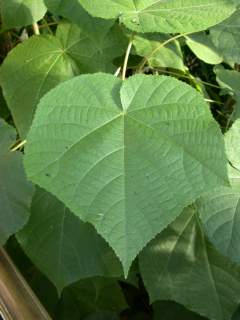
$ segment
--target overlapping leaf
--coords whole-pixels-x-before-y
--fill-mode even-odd
[[[218,253],[208,242],[205,238],[200,224],[193,209],[186,209],[178,219],[147,246],[140,255],[140,269],[142,273],[143,279],[151,298],[151,301],[160,300],[172,300],[184,305],[189,309],[198,313],[212,320],[229,320],[236,309],[240,301],[240,268],[233,264],[226,258]]]
[[[46,7],[43,0],[1,0],[0,6],[3,25],[4,28],[9,28],[26,26],[31,24],[43,18],[46,12]]]
[[[184,207],[193,201],[203,192],[227,182],[225,150],[221,133],[201,95],[189,86],[170,77],[137,75],[124,82],[111,75],[102,74],[80,76],[59,86],[44,97],[39,105],[28,139],[26,151],[25,164],[28,176],[31,180],[54,194],[82,219],[92,223],[100,234],[109,242],[121,260],[126,274],[133,260],[144,245],[179,215]]]
[[[62,298],[64,307],[62,319],[67,320],[74,320],[85,319],[85,317],[94,313],[100,313],[104,311],[119,313],[121,311],[127,308],[127,304],[124,297],[122,290],[116,279],[110,278],[99,277],[95,277],[80,281],[73,285],[67,288],[63,292]]]
[[[224,61],[228,63],[233,66],[236,63],[240,64],[240,10],[237,10],[234,14],[220,24],[211,29],[210,34],[212,40],[214,44],[218,50],[223,55]]]
[[[226,136],[226,143],[227,153],[232,166],[229,167],[229,176],[231,183],[231,187],[217,188],[214,192],[209,193],[202,197],[200,199],[197,203],[199,208],[200,215],[208,235],[210,239],[219,250],[224,254],[230,257],[234,261],[240,263],[240,142],[240,120],[237,120]]]
[[[178,0],[169,1],[153,0],[141,0],[137,1],[133,0],[78,0],[87,11],[94,16],[110,19],[119,17],[122,22],[129,28],[138,32],[153,32],[174,33],[178,32],[182,33],[189,32],[195,32],[203,30],[220,22],[229,17],[234,12],[236,4],[229,0]]]
[[[234,70],[229,70],[225,69],[221,66],[217,66],[213,69],[216,75],[216,79],[219,84],[223,90],[221,94],[230,94],[236,102],[233,107],[234,107],[234,109],[232,115],[232,119],[235,119],[240,117],[240,88],[239,84],[240,80],[240,73]]]
[[[143,57],[147,60],[149,66],[154,67],[168,67],[183,70],[185,69],[183,59],[183,57],[179,43],[176,41],[172,42],[165,46],[164,43],[170,38],[162,34],[150,34],[146,35],[137,35],[134,37],[133,44],[136,50],[137,54]]]
[[[21,229],[27,221],[30,213],[30,207],[33,190],[32,186],[26,179],[23,167],[21,153],[17,152],[10,152],[10,148],[16,139],[16,131],[2,120],[0,120],[0,209],[0,245],[3,245],[9,236]]]
[[[195,33],[197,34],[190,35],[186,37],[186,42],[189,47],[199,59],[207,63],[212,64],[218,64],[222,62],[223,58],[220,50],[219,52],[216,47],[214,45],[209,35],[207,35],[204,33]]]
[[[25,252],[38,267],[43,272],[48,276],[58,289],[59,292],[68,285],[81,279],[96,276],[119,276],[123,273],[120,264],[113,252],[105,242],[96,232],[92,226],[82,222],[69,211],[62,203],[49,193],[39,189],[36,192],[33,200],[30,219],[26,227],[16,236]]]
[[[83,29],[71,24],[65,23],[61,24],[58,28],[56,36],[43,36],[33,37],[27,41],[13,49],[5,60],[1,68],[0,79],[4,95],[12,114],[18,130],[21,136],[25,137],[32,122],[33,115],[37,104],[43,95],[58,84],[81,73],[88,73],[100,71],[113,72],[116,68],[112,65],[112,60],[124,52],[126,45],[126,41],[117,26],[113,26],[113,22],[95,26],[97,32],[89,34]]]

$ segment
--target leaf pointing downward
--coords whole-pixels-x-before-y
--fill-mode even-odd
[[[26,171],[30,179],[54,194],[82,219],[92,223],[100,234],[108,241],[120,258],[126,274],[137,253],[158,233],[179,215],[184,207],[195,200],[201,193],[227,181],[226,161],[222,136],[201,95],[187,85],[170,77],[137,75],[132,77],[123,83],[115,77],[107,74],[82,75],[57,87],[43,98],[38,108],[28,139],[25,160]]]

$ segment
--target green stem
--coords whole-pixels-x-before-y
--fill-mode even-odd
[[[179,38],[184,37],[189,34],[191,33],[185,33],[183,34],[179,34],[169,39],[168,39],[162,43],[151,52],[151,54],[146,57],[144,57],[137,70],[138,73],[141,72],[145,65],[148,61],[150,57],[156,53],[157,51],[164,47],[168,44],[172,42],[173,41],[177,40]]]
[[[123,68],[122,75],[122,80],[125,80],[127,68],[128,61],[131,50],[133,43],[133,37],[131,37],[131,38],[128,45],[125,56]]]

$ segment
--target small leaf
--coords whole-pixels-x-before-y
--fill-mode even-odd
[[[72,24],[64,23],[59,25],[56,36],[42,36],[32,37],[12,50],[4,62],[1,68],[0,80],[3,90],[4,95],[12,114],[17,128],[22,138],[24,139],[31,125],[36,106],[43,95],[58,84],[75,76],[81,73],[93,73],[99,71],[114,72],[116,68],[112,65],[112,60],[124,52],[127,44],[125,39],[117,26],[113,26],[113,22],[106,22],[105,25],[99,26],[97,32],[89,35],[82,29]]]
[[[10,235],[14,234],[26,224],[30,213],[30,207],[33,190],[32,186],[26,179],[23,167],[21,153],[17,152],[10,152],[10,148],[16,140],[16,131],[10,126],[2,120],[0,120],[0,193],[0,245],[4,244]]]
[[[224,61],[228,63],[233,66],[236,63],[240,64],[240,10],[237,10],[235,13],[221,23],[214,27],[210,31],[210,36],[212,40],[218,51],[223,55]]]
[[[219,52],[212,42],[210,37],[204,33],[198,33],[190,36],[185,37],[187,38],[186,42],[189,47],[198,58],[203,61],[209,64],[218,64],[222,62],[223,60],[220,50]]]
[[[231,186],[223,188],[217,188],[214,192],[208,193],[200,198],[197,202],[201,219],[202,219],[204,226],[209,238],[218,249],[224,254],[231,258],[235,262],[240,263],[240,142],[240,120],[237,120],[227,134],[225,138],[228,157],[234,168],[229,167],[229,175]]]
[[[29,223],[17,236],[17,238],[25,252],[41,271],[48,276],[50,280],[54,283],[59,292],[68,285],[81,279],[96,276],[120,276],[122,272],[120,264],[112,251],[102,238],[96,232],[92,226],[82,222],[69,211],[63,204],[50,194],[42,190],[38,189],[34,195]]]
[[[73,285],[65,289],[63,292],[62,298],[64,309],[63,311],[64,315],[63,319],[70,320],[68,319],[75,320],[82,319],[93,313],[101,313],[101,311],[108,311],[117,313],[127,308],[127,305],[124,297],[121,288],[116,279],[110,278],[104,278],[96,277],[80,281]]]
[[[43,0],[1,0],[1,14],[3,23],[3,27],[8,29],[17,27],[21,27],[29,25],[43,18],[47,10]]]
[[[197,32],[198,31],[204,30],[222,21],[230,16],[234,11],[236,6],[232,1],[226,0],[176,0],[172,1],[150,0],[117,0],[78,0],[82,5],[91,15],[108,19],[120,18],[120,21],[124,23],[128,28],[140,32],[152,32],[175,33]]]
[[[212,320],[230,320],[240,301],[240,268],[233,264],[226,258],[219,254],[208,242],[205,238],[200,224],[193,209],[187,208],[183,213],[173,224],[164,231],[146,247],[140,255],[140,269],[146,287],[150,295],[151,301],[162,300],[172,300],[184,305],[188,309],[198,313]]]
[[[38,107],[34,122],[27,140],[25,166],[30,179],[55,195],[83,220],[92,223],[113,248],[122,262],[126,275],[133,260],[145,244],[177,217],[185,206],[191,203],[204,192],[223,184],[228,184],[226,168],[227,163],[222,136],[218,127],[201,95],[189,86],[171,77],[136,75],[124,82],[114,76],[105,74],[80,76],[57,87],[44,97]]]
[[[171,39],[165,35],[161,34],[148,34],[146,35],[137,35],[134,37],[133,44],[136,50],[136,53],[141,56],[146,58],[149,66],[152,67],[167,67],[182,70],[186,69],[183,62],[183,58],[180,46],[177,41],[172,42],[167,45],[163,47],[162,45],[166,40]]]
[[[240,117],[240,89],[239,85],[240,79],[240,73],[234,70],[227,70],[225,69],[221,66],[217,66],[213,69],[216,75],[216,79],[218,83],[223,89],[222,94],[231,94],[236,102],[234,106],[233,114],[232,115],[232,119],[236,119]]]

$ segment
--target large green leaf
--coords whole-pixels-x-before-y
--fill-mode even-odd
[[[33,37],[13,49],[5,60],[1,69],[0,76],[0,80],[5,98],[11,111],[18,130],[21,136],[25,137],[30,127],[37,103],[44,94],[61,82],[71,78],[80,73],[92,73],[100,71],[112,72],[117,68],[112,65],[112,60],[124,52],[126,45],[126,41],[118,27],[109,22],[99,25],[97,31],[91,34],[73,24],[63,23],[58,28],[56,36],[43,36]]]
[[[100,0],[78,0],[87,11],[94,16],[110,19],[120,17],[120,20],[129,28],[138,32],[153,32],[174,33],[178,32],[182,33],[189,32],[195,32],[203,30],[218,23],[227,18],[235,11],[235,5],[229,0],[173,0],[169,1],[155,0]]]
[[[27,139],[25,166],[30,179],[54,194],[82,219],[92,223],[100,234],[109,242],[121,260],[126,274],[134,258],[146,243],[178,216],[186,205],[193,202],[201,193],[222,184],[227,184],[226,160],[222,135],[201,95],[189,86],[171,77],[137,75],[123,82],[114,76],[102,73],[94,75],[84,75],[60,85],[44,97],[38,107],[34,122]]]
[[[224,61],[232,65],[236,63],[240,64],[240,10],[237,10],[231,17],[225,20],[220,24],[214,27],[210,31],[210,35],[214,44],[218,50],[224,56]]]
[[[161,34],[149,34],[145,35],[137,35],[134,37],[133,44],[136,50],[136,53],[141,56],[146,58],[149,66],[154,67],[168,67],[177,69],[181,70],[185,70],[181,49],[179,44],[177,41],[173,41],[167,45],[163,46],[164,42],[170,38],[165,35]]]
[[[41,19],[45,15],[46,11],[46,7],[43,0],[1,0],[0,3],[1,7],[1,11],[3,26],[5,28],[9,28],[20,27],[28,25]]]
[[[212,42],[210,36],[205,34],[206,33],[196,33],[196,34],[189,36],[186,37],[186,42],[189,47],[194,53],[197,57],[207,63],[212,64],[218,64],[224,61],[221,53],[222,52],[217,50],[217,49]]]
[[[213,192],[208,193],[199,199],[198,204],[200,215],[207,233],[210,239],[217,248],[224,254],[230,257],[234,261],[240,263],[240,142],[240,120],[237,120],[226,136],[226,147],[228,156],[230,161],[235,168],[229,167],[229,176],[231,183],[231,187],[226,187],[218,188]]]
[[[30,213],[30,206],[32,197],[33,189],[30,183],[26,179],[23,167],[21,153],[17,152],[10,152],[10,148],[16,139],[16,130],[0,119],[0,209],[0,245],[3,245],[9,236],[21,229],[27,221]]]
[[[120,276],[122,272],[120,264],[113,252],[102,238],[96,232],[92,226],[82,222],[67,209],[62,203],[49,193],[39,189],[35,194],[33,200],[30,219],[26,227],[16,236],[25,252],[42,272],[44,272],[55,285],[59,292],[68,285],[81,279],[96,276]]]
[[[78,282],[70,287],[66,288],[63,292],[62,298],[63,304],[63,312],[62,310],[63,317],[60,319],[70,320],[68,319],[74,320],[85,319],[86,316],[96,312],[104,311],[119,312],[127,308],[127,305],[124,297],[121,288],[116,279],[110,278],[105,278],[96,277],[83,280]]]
[[[219,84],[222,88],[223,90],[222,94],[227,94],[232,95],[234,99],[236,102],[234,106],[233,115],[232,113],[232,118],[235,119],[240,117],[240,88],[239,84],[240,80],[240,73],[234,70],[227,70],[225,69],[221,66],[217,66],[213,69],[216,75],[216,79]]]
[[[146,287],[150,295],[151,301],[160,300],[172,300],[182,304],[189,309],[198,313],[212,320],[229,320],[240,302],[240,268],[233,264],[226,258],[218,253],[208,242],[205,238],[200,224],[195,214],[194,210],[190,208],[185,210],[181,216],[146,247],[140,255],[140,269]]]

